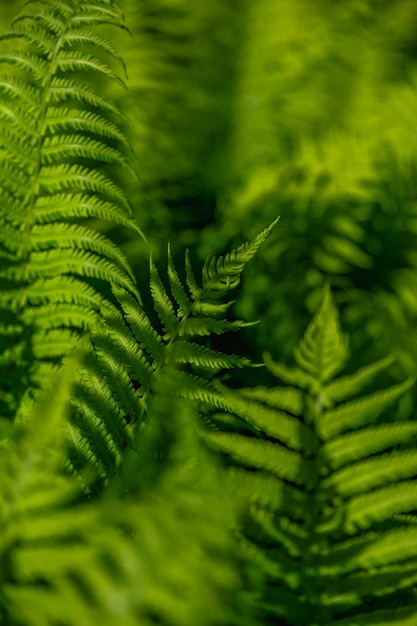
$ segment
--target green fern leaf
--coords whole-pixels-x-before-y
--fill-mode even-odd
[[[172,293],[178,307],[178,316],[187,316],[192,309],[192,301],[188,296],[181,282],[174,264],[171,252],[171,248],[169,244],[168,249],[168,276]]]
[[[154,303],[155,309],[161,321],[165,335],[169,338],[177,325],[177,319],[174,308],[160,278],[155,265],[151,259],[150,270],[150,285],[151,293]]]
[[[332,469],[336,469],[349,463],[357,459],[365,458],[376,453],[382,452],[394,446],[410,441],[417,433],[417,425],[413,422],[398,422],[394,424],[385,424],[377,426],[371,426],[357,432],[352,431],[345,434],[326,441],[319,452],[320,456],[326,459]]]
[[[238,320],[233,321],[214,319],[210,317],[198,317],[194,318],[184,318],[184,319],[178,331],[180,337],[187,336],[185,337],[219,335],[227,332],[236,331],[242,328],[252,326],[258,322],[245,322]],[[206,312],[206,308],[204,306],[204,312]]]
[[[312,485],[310,478],[312,471],[311,463],[303,459],[297,454],[280,445],[259,439],[252,439],[236,434],[207,432],[204,437],[210,446],[222,452],[230,455],[236,461],[246,467],[250,467],[270,473],[283,480],[289,480],[298,485],[304,485],[310,489]]]
[[[49,107],[45,116],[45,126],[47,131],[52,134],[59,132],[74,131],[82,131],[96,134],[122,143],[127,149],[130,143],[116,124],[91,111],[66,109],[66,108]]]
[[[38,361],[34,364],[25,364],[31,369],[33,381],[42,386],[40,372],[48,373],[71,346],[77,330],[81,336],[86,328],[99,334],[103,323],[97,312],[106,300],[95,280],[110,284],[115,282],[139,297],[131,270],[118,247],[90,227],[73,222],[80,219],[95,217],[140,230],[134,223],[126,195],[116,183],[98,169],[102,163],[116,164],[132,171],[129,142],[118,122],[107,117],[118,113],[118,108],[107,98],[97,93],[87,82],[96,75],[124,83],[105,61],[106,56],[124,66],[119,55],[107,38],[94,31],[96,25],[106,24],[124,27],[122,14],[115,4],[105,1],[74,3],[48,0],[44,2],[27,3],[3,37],[3,44],[16,46],[1,53],[0,62],[9,71],[0,80],[0,117],[1,133],[0,189],[5,201],[0,209],[0,223],[6,225],[7,235],[1,239],[1,257],[7,261],[0,270],[1,302],[7,303],[20,321],[21,328],[15,330],[15,357],[6,349],[7,359],[18,359],[20,341],[31,334]],[[26,397],[32,394],[31,386],[15,380],[16,398],[20,398],[23,413]],[[46,292],[39,301],[39,287],[53,285],[56,277],[62,277],[62,288]],[[8,333],[6,326],[0,323],[0,335]],[[81,284],[78,296],[69,292]],[[85,16],[89,22],[83,26]]]
[[[352,429],[369,424],[375,421],[380,414],[384,410],[401,397],[413,384],[414,380],[410,379],[404,382],[355,401],[348,402],[341,406],[327,412],[320,421],[320,425],[321,433],[324,439],[335,436]]]
[[[301,369],[313,376],[314,381],[326,382],[334,376],[344,364],[347,350],[346,341],[340,334],[338,319],[333,309],[333,305],[328,288],[326,287],[320,308],[312,322],[307,329],[302,340],[295,349],[294,354],[295,360]],[[323,324],[326,319],[328,324]]]
[[[68,79],[60,77],[54,77],[51,82],[50,91],[50,99],[51,103],[62,103],[70,100],[84,103],[89,105],[100,111],[113,113],[120,118],[124,118],[121,110],[110,99],[99,93],[90,86],[72,79]],[[120,136],[120,140],[124,143],[125,139],[123,135],[117,127],[110,124],[110,128],[112,128],[116,136]],[[59,120],[58,110],[54,110],[57,117]],[[99,119],[96,119],[96,127],[99,123]],[[62,119],[61,123],[65,123]]]
[[[57,65],[60,71],[65,72],[74,71],[72,72],[85,71],[89,72],[93,71],[107,78],[111,79],[125,87],[125,83],[112,71],[110,67],[91,54],[86,54],[82,52],[74,51],[66,51],[64,50],[59,53],[56,60]],[[90,45],[94,41],[98,44],[98,40],[90,39]],[[100,48],[102,45],[102,40],[99,41]]]
[[[134,336],[138,343],[139,347],[144,349],[148,353],[155,364],[163,361],[164,347],[163,341],[159,334],[153,327],[146,314],[131,295],[128,291],[122,289],[114,283],[113,290],[122,306],[125,314],[126,319]]]
[[[107,38],[93,30],[89,29],[81,28],[76,29],[72,28],[71,31],[65,34],[65,40],[66,44],[69,48],[78,47],[85,45],[89,45],[93,42],[96,47],[104,51],[121,65],[126,72],[124,60],[112,44]]]
[[[372,382],[377,374],[390,366],[393,362],[393,357],[389,356],[376,362],[366,366],[349,376],[343,376],[327,385],[326,390],[326,395],[333,401],[338,401],[343,400],[362,390],[368,383]]]
[[[255,239],[242,245],[238,248],[225,256],[217,258],[213,257],[206,259],[203,269],[202,276],[203,290],[213,298],[217,298],[232,289],[237,287],[240,281],[240,276],[245,266],[248,262],[256,253],[260,246],[268,237],[278,222],[278,217],[272,224],[257,235]]]
[[[403,515],[415,511],[417,458],[412,442],[417,431],[414,423],[374,423],[413,383],[409,380],[380,391],[362,392],[393,360],[384,359],[347,376],[336,377],[347,359],[347,341],[340,332],[337,313],[326,288],[320,307],[294,352],[297,368],[290,368],[267,359],[268,369],[289,385],[270,389],[263,387],[233,392],[221,389],[228,410],[238,417],[224,421],[219,413],[207,417],[206,424],[213,424],[216,429],[202,428],[203,437],[210,447],[220,452],[229,470],[230,489],[235,493],[246,493],[248,508],[242,523],[242,550],[265,572],[267,587],[259,603],[266,621],[279,617],[287,624],[311,624],[312,614],[319,623],[355,623],[356,615],[362,620],[361,611],[367,606],[368,623],[379,623],[381,607],[387,607],[390,600],[403,603],[411,611],[416,609],[411,591],[417,577],[416,537],[414,529],[403,520]],[[395,580],[402,566],[409,568],[409,575]],[[329,576],[335,592],[327,593]],[[295,606],[295,613],[290,612],[290,600]]]
[[[213,350],[202,345],[192,343],[181,340],[177,340],[172,347],[173,360],[177,363],[190,363],[201,366],[216,369],[228,369],[236,367],[244,367],[252,364],[248,359],[234,355],[225,355],[220,352]]]
[[[345,497],[360,493],[371,489],[392,481],[410,478],[417,474],[416,466],[417,462],[416,454],[412,451],[402,451],[396,453],[379,455],[376,459],[368,459],[334,473],[328,479],[324,481],[323,486],[327,489],[336,488],[338,493]]]
[[[154,327],[131,286],[112,270],[107,277],[112,283],[112,290],[124,313],[124,320],[113,306],[103,302],[100,307],[105,327],[103,332],[95,332],[93,336],[94,353],[88,366],[96,371],[102,371],[103,394],[98,388],[94,391],[100,399],[100,406],[105,407],[105,398],[112,394],[118,408],[118,419],[122,416],[126,423],[134,425],[137,430],[147,421],[147,413],[150,401],[155,393],[155,381],[161,370],[174,364],[181,368],[175,375],[177,393],[181,397],[218,408],[225,409],[227,404],[220,391],[207,379],[208,371],[249,365],[249,360],[233,355],[227,355],[198,343],[199,337],[220,334],[246,326],[244,322],[218,319],[220,312],[226,309],[221,305],[215,305],[215,317],[208,317],[204,306],[209,295],[202,289],[192,291],[182,284],[170,254],[168,260],[168,280],[171,293],[165,287],[152,260],[150,264],[150,289],[155,308],[162,326],[162,333]],[[81,420],[75,440],[80,441],[86,438],[87,447],[82,445],[71,453],[75,463],[83,466],[91,462],[100,468],[100,476],[105,480],[110,464],[110,453],[106,440],[109,431],[105,423],[110,420],[111,411],[104,415],[97,413],[97,406],[91,394],[83,397],[81,390],[76,404]],[[93,438],[105,438],[101,444],[105,457],[94,462],[94,454],[101,454]],[[113,461],[115,468],[121,460],[120,446],[113,452]],[[195,367],[205,368],[205,373],[193,371]],[[85,242],[88,250],[97,244]],[[119,440],[126,436],[126,432],[120,434]],[[126,446],[131,445],[126,438]],[[94,427],[88,426],[89,420]],[[78,429],[75,422],[73,428]]]

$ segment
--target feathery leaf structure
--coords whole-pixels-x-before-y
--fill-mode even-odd
[[[66,421],[70,408],[71,389],[76,382],[80,359],[73,355],[50,381],[50,386],[41,393],[38,406],[29,408],[27,421],[16,428],[6,446],[2,437],[0,500],[0,615],[3,624],[32,626],[64,622],[69,626],[93,626],[97,624],[133,626],[158,622],[175,626],[213,625],[232,626],[254,626],[243,601],[235,599],[234,590],[241,585],[242,563],[229,531],[234,504],[227,507],[221,499],[221,485],[210,460],[199,458],[199,468],[204,470],[202,479],[195,481],[195,458],[197,434],[185,403],[169,394],[155,398],[151,411],[156,416],[169,410],[167,424],[182,424],[171,446],[169,469],[161,467],[159,480],[149,485],[149,490],[134,498],[125,491],[126,482],[101,498],[85,500],[78,476],[65,474],[63,464],[66,453]],[[144,476],[149,475],[149,455],[134,456],[129,479],[144,482]],[[148,440],[143,451],[150,453],[158,447]]]
[[[160,326],[156,327],[133,294],[121,284],[112,283],[113,294],[123,309],[123,314],[112,305],[104,304],[101,309],[105,327],[103,333],[94,335],[95,354],[91,356],[81,375],[80,392],[77,402],[77,418],[72,426],[73,449],[71,454],[74,465],[78,470],[92,465],[97,467],[102,478],[109,477],[121,460],[124,449],[133,445],[135,433],[146,417],[149,398],[154,394],[154,375],[162,369],[175,367],[170,376],[175,378],[177,394],[181,397],[203,402],[219,408],[227,408],[222,394],[208,378],[222,369],[250,366],[251,362],[243,357],[223,353],[201,343],[201,339],[237,330],[250,324],[239,320],[229,321],[226,316],[230,302],[221,302],[221,298],[238,285],[242,271],[276,225],[276,220],[251,241],[247,242],[223,257],[209,259],[202,268],[201,287],[195,278],[188,251],[185,258],[185,281],[181,280],[169,249],[167,270],[169,291],[165,286],[152,259],[150,263],[150,290]],[[199,372],[196,368],[204,368],[204,373]]]
[[[125,28],[122,13],[115,2],[106,0],[65,2],[45,1],[27,3],[0,40],[0,65],[3,72],[0,81],[0,257],[2,261],[0,273],[0,368],[7,373],[11,392],[3,412],[12,416],[21,404],[24,391],[42,383],[83,333],[101,327],[100,310],[105,299],[105,284],[116,283],[138,297],[135,282],[123,253],[106,237],[99,234],[89,222],[78,223],[86,218],[96,218],[131,228],[140,233],[132,218],[128,199],[102,166],[121,166],[131,169],[129,143],[119,123],[120,116],[116,106],[89,85],[89,78],[97,76],[123,82],[103,58],[124,68],[122,60],[110,41],[94,29],[101,24]]]
[[[417,454],[414,444],[417,426],[414,422],[387,422],[381,416],[410,386],[411,380],[371,393],[366,393],[366,386],[393,361],[389,357],[349,375],[337,377],[347,358],[347,341],[340,332],[337,313],[327,288],[320,307],[294,352],[296,367],[290,368],[266,358],[269,370],[287,385],[274,388],[259,387],[229,393],[228,406],[236,417],[212,414],[210,428],[203,431],[208,444],[228,457],[230,483],[235,491],[246,493],[249,501],[248,515],[242,536],[242,549],[265,571],[269,584],[260,605],[269,619],[281,619],[283,624],[384,624],[392,618],[392,623],[405,624],[417,617],[417,606],[413,592],[417,579],[417,534],[404,515],[415,510],[416,496]]]

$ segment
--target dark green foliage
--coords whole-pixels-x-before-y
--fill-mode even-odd
[[[167,291],[152,260],[150,266],[150,291],[159,323],[153,323],[136,298],[127,289],[112,283],[112,290],[123,311],[110,304],[102,307],[103,330],[93,334],[93,351],[81,371],[71,432],[73,443],[72,462],[78,470],[91,464],[95,465],[103,479],[114,471],[124,449],[132,444],[132,433],[146,418],[149,398],[154,392],[154,375],[168,365],[178,365],[175,375],[178,396],[206,402],[219,407],[223,406],[222,397],[208,378],[208,373],[230,368],[251,365],[248,359],[214,350],[200,342],[202,338],[238,330],[248,324],[238,320],[229,321],[226,314],[230,304],[220,300],[239,284],[242,271],[275,226],[276,221],[251,242],[247,242],[223,257],[207,259],[202,271],[201,287],[195,279],[188,253],[186,257],[186,281],[181,282],[170,252],[168,259],[168,280],[171,294]],[[204,368],[204,373],[195,372],[195,367]]]
[[[149,236],[157,258],[165,240],[194,243],[200,260],[256,233],[262,224],[281,214],[281,232],[249,269],[234,314],[244,319],[262,319],[266,322],[243,334],[249,350],[258,360],[273,336],[278,358],[288,356],[318,303],[323,285],[329,283],[356,353],[365,362],[381,358],[395,348],[397,380],[414,370],[417,354],[413,330],[416,324],[415,281],[416,216],[415,205],[415,166],[416,50],[415,43],[416,5],[412,0],[347,2],[296,0],[228,0],[201,5],[183,0],[126,1],[126,14],[136,46],[125,45],[133,94],[126,107],[135,123],[131,137],[142,165],[143,186],[132,189],[141,223],[149,223]],[[135,264],[147,258],[147,252],[128,242],[125,247]],[[411,416],[412,396],[402,407]]]
[[[327,289],[320,307],[294,352],[296,366],[291,368],[267,358],[267,366],[285,385],[273,388],[259,387],[240,390],[229,397],[229,407],[239,416],[228,423],[221,414],[214,414],[209,421],[216,430],[207,430],[204,436],[209,445],[230,458],[229,476],[233,487],[248,498],[248,515],[242,528],[242,549],[266,573],[267,585],[261,604],[267,624],[275,615],[288,624],[383,624],[389,619],[400,625],[417,616],[417,607],[413,590],[417,575],[415,544],[417,536],[398,513],[415,511],[417,462],[415,443],[417,425],[413,422],[386,423],[386,411],[411,386],[412,380],[369,393],[365,391],[377,374],[392,362],[386,359],[344,376],[339,374],[347,359],[347,340],[340,332],[337,313]]]

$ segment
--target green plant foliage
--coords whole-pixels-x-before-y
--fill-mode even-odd
[[[129,291],[116,284],[112,285],[113,292],[123,310],[123,314],[113,306],[102,307],[104,324],[103,333],[95,333],[93,340],[94,349],[81,372],[72,428],[73,451],[71,455],[73,464],[79,470],[94,464],[104,480],[119,462],[124,449],[132,444],[133,430],[146,419],[149,397],[154,395],[154,375],[167,365],[176,364],[177,393],[182,397],[212,404],[219,407],[223,406],[222,397],[208,378],[220,370],[248,366],[251,362],[246,358],[227,354],[202,344],[202,339],[234,331],[251,324],[238,320],[229,321],[227,311],[232,302],[221,302],[239,284],[242,271],[274,228],[276,220],[253,240],[242,245],[224,256],[208,258],[202,270],[201,287],[195,279],[188,252],[185,261],[185,281],[181,281],[169,250],[167,273],[170,293],[166,289],[152,260],[150,266],[150,290],[159,324],[153,322],[139,302]],[[195,368],[204,368],[200,374]]]
[[[1,37],[0,63],[5,70],[0,79],[0,155],[1,291],[0,362],[2,371],[8,372],[8,386],[3,392],[7,412],[13,415],[21,404],[23,392],[42,383],[72,346],[77,335],[100,326],[99,309],[106,297],[98,283],[115,282],[137,295],[134,278],[124,256],[118,247],[90,225],[77,223],[80,218],[96,218],[127,226],[140,233],[132,219],[129,202],[123,191],[100,166],[104,164],[128,166],[129,143],[119,124],[112,119],[118,112],[115,105],[97,92],[89,83],[91,77],[97,75],[123,82],[101,58],[106,56],[120,64],[121,59],[108,40],[93,30],[102,23],[125,28],[121,13],[115,3],[100,2],[30,2],[12,22],[10,29]]]
[[[37,408],[32,410],[24,429],[19,429],[3,451],[1,458],[0,522],[2,530],[0,548],[1,576],[0,612],[2,622],[11,626],[60,624],[73,625],[117,624],[146,626],[157,623],[171,626],[253,624],[251,602],[243,595],[235,595],[243,582],[243,574],[251,575],[238,553],[229,530],[233,516],[234,502],[227,503],[218,471],[210,458],[201,454],[196,456],[199,445],[188,407],[169,392],[169,377],[164,380],[165,395],[154,401],[150,414],[181,426],[181,433],[167,447],[167,463],[161,462],[150,483],[149,458],[161,454],[156,438],[147,440],[146,454],[129,457],[127,466],[136,481],[133,489],[126,490],[127,480],[116,483],[101,500],[85,501],[81,484],[74,476],[65,475],[63,468],[67,438],[65,413],[70,410],[69,392],[76,379],[77,360],[72,358],[52,381],[49,390],[45,391]],[[203,473],[200,480],[195,471]]]
[[[347,340],[340,332],[337,312],[326,289],[320,307],[294,352],[295,368],[267,359],[267,366],[285,385],[273,388],[259,387],[240,390],[229,396],[229,406],[237,415],[233,421],[215,413],[210,417],[211,429],[204,431],[207,443],[230,458],[230,480],[236,491],[246,495],[249,503],[248,516],[242,530],[242,550],[265,571],[268,582],[261,604],[267,624],[278,618],[286,624],[386,624],[408,624],[417,616],[417,607],[413,590],[417,577],[414,528],[407,525],[399,514],[415,511],[417,458],[415,449],[416,423],[386,421],[386,411],[409,388],[412,380],[377,391],[366,392],[376,375],[392,362],[386,359],[343,376],[339,376],[347,358]]]
[[[189,2],[185,0],[123,0],[122,8],[113,0],[28,0],[21,10],[2,0],[0,47],[0,621],[8,626],[291,626],[415,626],[417,573],[415,376],[417,364],[416,327],[415,44],[415,2],[282,0]],[[160,271],[165,241],[170,241],[166,271]],[[280,213],[280,232],[257,254],[275,227]],[[138,222],[145,229],[153,250],[151,256]],[[338,310],[350,338],[340,332]],[[313,311],[316,315],[293,350]],[[287,365],[291,349],[296,364]]]
[[[415,325],[415,158],[414,111],[416,106],[415,3],[409,0],[392,3],[370,1],[332,3],[327,0],[264,0],[254,3],[233,0],[205,3],[165,0],[142,3],[126,0],[126,11],[135,45],[126,44],[133,95],[125,108],[136,121],[131,137],[142,165],[143,187],[132,190],[149,223],[149,234],[156,256],[161,243],[157,233],[163,232],[163,240],[182,240],[186,246],[196,242],[196,252],[202,260],[209,254],[220,253],[236,235],[236,223],[245,239],[257,232],[261,215],[266,223],[281,214],[281,234],[247,272],[248,279],[237,302],[236,316],[246,319],[265,319],[265,323],[242,335],[257,358],[268,347],[272,332],[279,354],[288,356],[319,300],[323,285],[329,282],[356,351],[366,361],[380,359],[395,346],[397,379],[416,369],[416,346],[409,336]],[[148,256],[133,241],[123,247],[137,264]]]

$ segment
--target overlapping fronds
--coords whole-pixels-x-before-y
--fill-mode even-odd
[[[212,414],[210,428],[204,431],[208,443],[229,458],[231,484],[234,489],[247,494],[250,505],[242,536],[243,550],[265,571],[269,584],[261,605],[266,615],[283,620],[282,624],[383,624],[387,623],[404,624],[417,617],[417,606],[413,591],[417,578],[417,536],[413,527],[406,524],[402,514],[416,510],[417,454],[414,443],[417,432],[416,423],[387,421],[385,412],[410,388],[411,380],[377,391],[366,392],[366,388],[393,360],[386,359],[344,376],[338,375],[347,359],[347,343],[339,329],[337,312],[326,289],[320,307],[294,352],[296,364],[293,368],[267,359],[267,366],[285,385],[274,388],[261,387],[230,393],[228,402],[236,417]]]
[[[171,449],[169,466],[160,464],[159,478],[139,493],[130,489],[124,475],[120,488],[110,490],[102,499],[85,501],[78,477],[65,475],[63,466],[66,450],[66,414],[70,409],[70,390],[77,377],[78,360],[71,359],[50,382],[50,388],[42,394],[38,408],[28,410],[28,421],[6,441],[2,438],[0,498],[0,615],[2,623],[12,626],[34,626],[64,623],[70,626],[122,625],[138,626],[162,623],[168,626],[255,626],[246,599],[235,593],[241,587],[244,570],[229,530],[235,504],[225,502],[215,467],[207,457],[197,459],[203,479],[195,480],[197,437],[186,403],[168,393],[155,399],[152,409],[154,416],[161,413],[166,424],[182,424],[181,430],[168,444]],[[130,458],[130,480],[143,487],[149,474],[149,457],[158,450],[157,443],[148,438],[139,455]]]
[[[95,349],[81,374],[76,403],[77,415],[72,428],[73,443],[72,460],[78,469],[92,464],[99,468],[99,474],[104,478],[109,476],[119,462],[125,448],[131,446],[134,432],[146,416],[149,397],[154,394],[154,375],[166,366],[175,365],[176,392],[179,396],[208,403],[220,408],[226,406],[221,394],[209,378],[223,369],[250,366],[250,360],[244,357],[226,354],[201,342],[211,337],[240,329],[252,323],[228,319],[227,312],[231,302],[221,301],[238,285],[243,270],[276,225],[276,220],[251,241],[245,243],[224,256],[208,258],[203,266],[200,285],[195,277],[188,251],[185,257],[185,280],[181,280],[169,249],[167,268],[169,291],[164,284],[152,259],[150,263],[150,291],[159,323],[154,324],[152,315],[147,313],[134,295],[122,285],[113,283],[112,288],[115,297],[123,309],[123,313],[110,303],[103,305],[101,311],[104,327],[101,333],[96,332],[93,339]]]
[[[135,283],[124,256],[118,247],[97,232],[90,220],[81,225],[78,219],[95,218],[130,227],[139,235],[140,231],[132,220],[129,202],[122,190],[112,179],[108,166],[130,167],[129,143],[120,124],[120,114],[113,103],[90,86],[91,78],[98,76],[123,83],[110,65],[124,64],[108,39],[94,29],[101,25],[112,25],[125,29],[122,14],[116,3],[103,0],[95,2],[46,1],[28,2],[0,40],[0,61],[2,72],[0,80],[0,254],[2,261],[0,275],[0,370],[8,373],[9,389],[6,395],[4,413],[14,415],[20,404],[24,390],[41,384],[85,330],[91,331],[100,326],[100,306],[109,295],[105,286],[113,281],[137,296]]]

